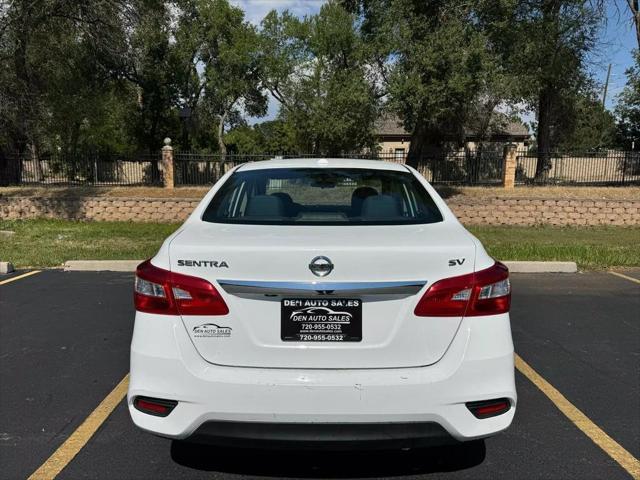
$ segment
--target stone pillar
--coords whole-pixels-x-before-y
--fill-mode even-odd
[[[164,140],[164,145],[162,148],[162,158],[163,178],[164,188],[174,189],[174,168],[173,149],[171,145],[171,139],[167,137]]]
[[[517,163],[516,146],[515,144],[508,144],[504,146],[503,155],[503,171],[502,186],[506,189],[513,189],[515,186],[515,180]]]

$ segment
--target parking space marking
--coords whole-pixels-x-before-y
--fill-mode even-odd
[[[1,281],[0,280],[0,285],[4,285],[18,280],[24,278],[25,278],[30,276],[42,272],[39,270],[35,270],[28,272],[8,279]]]
[[[551,400],[553,404],[583,432],[588,437],[606,453],[619,464],[635,479],[640,479],[640,461],[624,448],[593,422],[564,396],[541,376],[517,354],[515,354],[515,364],[517,369]]]
[[[86,444],[126,395],[129,382],[129,373],[120,382],[102,401],[95,409],[84,421],[54,453],[27,479],[29,480],[49,480],[53,479],[67,466]]]
[[[640,280],[637,279],[617,272],[611,271],[609,271],[610,274],[636,283],[640,284]]]

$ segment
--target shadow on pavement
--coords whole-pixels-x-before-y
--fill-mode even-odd
[[[343,452],[317,451],[263,450],[219,447],[177,441],[173,441],[171,447],[171,457],[177,463],[183,466],[200,470],[237,474],[267,476],[313,478],[344,478],[398,476],[454,471],[466,469],[482,464],[486,455],[486,448],[483,439],[453,446],[425,448],[410,450],[360,452],[356,451]]]

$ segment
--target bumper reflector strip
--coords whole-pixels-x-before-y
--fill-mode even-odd
[[[148,397],[136,396],[133,402],[134,407],[141,412],[151,415],[165,417],[169,415],[177,405],[178,401]]]
[[[509,399],[503,398],[490,400],[465,403],[467,407],[475,417],[481,419],[493,417],[505,413],[510,409],[511,405]]]

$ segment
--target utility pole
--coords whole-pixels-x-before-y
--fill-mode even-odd
[[[602,102],[602,106],[604,110],[605,108],[606,98],[607,94],[608,86],[610,78],[612,64],[610,63],[608,66],[608,70],[604,87]]]

